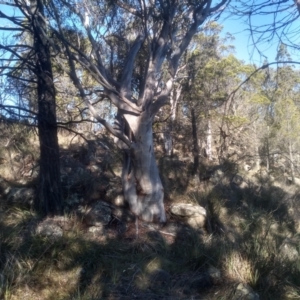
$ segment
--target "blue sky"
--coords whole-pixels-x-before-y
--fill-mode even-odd
[[[223,32],[224,36],[228,31],[235,39],[231,42],[235,47],[235,56],[239,59],[244,61],[247,63],[253,63],[259,66],[263,64],[265,58],[260,55],[253,44],[249,31],[246,31],[248,27],[244,19],[234,19],[234,17],[227,17],[226,13],[217,21],[224,27]],[[264,43],[257,45],[260,51],[267,57],[269,62],[275,61],[277,50],[278,45],[277,41],[274,40],[268,43]],[[271,16],[265,16],[260,18],[256,18],[256,23],[263,25],[272,21]],[[1,5],[0,3],[0,8],[4,13],[11,14],[12,8],[6,5]],[[295,60],[299,61],[300,59],[298,55],[295,54],[291,56]],[[0,19],[0,27],[5,22],[7,25],[7,21]]]
[[[229,12],[225,11],[224,13],[218,21],[224,28],[223,31],[223,35],[227,32],[231,33],[235,39],[232,43],[235,46],[236,50],[235,54],[238,59],[243,60],[247,63],[254,63],[257,65],[263,64],[265,57],[259,54],[259,50],[265,56],[266,56],[269,63],[276,61],[276,58],[278,46],[278,38],[276,34],[281,36],[282,32],[287,34],[286,38],[283,34],[282,37],[285,42],[288,38],[295,44],[300,46],[300,35],[299,16],[295,6],[291,3],[284,4],[284,9],[276,14],[273,13],[269,7],[265,9],[266,13],[254,16],[251,17],[253,26],[257,26],[260,31],[265,32],[273,23],[277,26],[284,24],[292,17],[298,17],[298,19],[293,21],[290,25],[278,31],[272,36],[268,33],[264,33],[265,40],[269,39],[268,42],[259,43],[255,45],[255,41],[253,41],[249,31],[249,26],[247,23],[247,17],[243,18],[234,17],[234,15],[229,16]],[[288,49],[289,53],[291,56],[292,60],[300,61],[299,50],[294,50]]]
[[[228,19],[224,21],[218,21],[223,27],[223,34],[230,33],[235,39],[230,43],[235,46],[235,56],[239,59],[244,61],[247,63],[254,63],[260,66],[264,61],[264,59],[255,48],[249,32],[247,29],[247,24],[242,20],[236,20]],[[275,61],[275,59],[277,52],[277,44],[274,40],[274,42],[261,44],[257,46],[263,54],[267,56],[269,62]]]

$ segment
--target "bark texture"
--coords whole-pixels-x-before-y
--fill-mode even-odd
[[[46,31],[46,26],[43,17],[43,4],[41,0],[36,0],[35,5],[36,12],[33,16],[34,45],[36,56],[37,93],[38,95],[38,130],[40,145],[40,167],[37,194],[35,202],[35,206],[38,211],[45,215],[58,213],[62,211],[62,191],[60,179],[59,147],[57,135],[56,112],[55,89],[53,79],[49,45],[43,34],[42,30]]]
[[[136,126],[132,125],[135,121],[131,118],[131,128],[137,128],[132,134],[132,145],[130,150],[125,150],[122,177],[124,196],[130,207],[131,211],[142,219],[148,222],[165,222],[166,218],[163,201],[164,199],[164,191],[160,177],[159,172],[155,158],[153,142],[152,119],[145,114],[135,120]]]

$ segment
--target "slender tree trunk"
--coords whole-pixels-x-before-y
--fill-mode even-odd
[[[289,152],[290,166],[292,178],[292,182],[295,183],[295,178],[294,163],[293,153],[291,140],[289,140]]]
[[[194,108],[191,109],[192,128],[193,147],[193,155],[194,159],[193,168],[193,172],[192,170],[193,175],[196,175],[198,170],[199,164],[199,149],[198,140],[197,127],[197,123],[196,119],[195,112]]]
[[[208,117],[207,130],[206,148],[206,153],[209,161],[210,160],[211,162],[212,158],[212,138],[211,125],[211,121],[210,117]]]
[[[260,157],[259,146],[259,140],[257,132],[257,125],[255,121],[254,126],[255,143],[255,145],[254,143],[256,157],[255,162],[255,170],[258,171],[260,170],[261,161]]]
[[[265,141],[266,143],[266,150],[267,154],[266,152],[267,156],[266,154],[267,160],[267,171],[269,174],[270,168],[270,164],[271,164],[270,160],[270,156],[269,141],[269,126],[267,126],[267,136]]]
[[[34,45],[37,59],[36,64],[37,83],[38,105],[38,129],[40,145],[40,166],[37,196],[35,202],[36,209],[44,215],[58,213],[62,211],[62,191],[60,179],[60,172],[59,149],[57,134],[56,112],[55,89],[53,79],[49,47],[41,29],[46,33],[46,27],[43,19],[39,15],[43,15],[43,4],[41,0],[36,0],[36,6],[39,14],[35,14],[35,18],[33,26],[34,32]]]
[[[173,126],[176,119],[176,114],[178,102],[181,95],[182,87],[181,85],[178,89],[174,89],[171,97],[170,98],[171,110],[171,114],[169,122],[167,122],[164,132],[164,143],[166,155],[171,156],[173,153],[173,140],[172,138]]]
[[[269,145],[269,141],[267,136],[266,141],[266,153],[267,151],[266,156],[266,165],[267,171],[269,174],[270,168],[270,160]]]
[[[131,118],[130,127],[133,131],[132,146],[130,151],[126,150],[124,156],[122,178],[125,202],[126,200],[129,204],[130,208],[132,212],[143,220],[149,222],[157,221],[160,222],[165,222],[166,218],[163,201],[164,199],[164,191],[160,177],[158,168],[155,157],[153,143],[152,118],[142,115],[141,117]]]
[[[173,151],[173,146],[172,133],[172,129],[173,125],[171,122],[170,124],[166,124],[165,129],[163,134],[164,138],[164,145],[165,153],[167,156],[171,156]]]

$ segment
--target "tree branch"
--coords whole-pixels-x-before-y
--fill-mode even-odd
[[[142,17],[141,11],[140,13],[137,9],[136,9],[131,6],[127,3],[125,3],[119,0],[115,0],[115,4],[121,8],[134,15],[140,18]]]
[[[124,65],[123,72],[121,80],[121,84],[120,93],[121,95],[126,97],[129,98],[131,97],[131,84],[133,69],[135,61],[136,56],[141,46],[144,41],[144,36],[140,35],[136,38],[136,39],[127,55]]]

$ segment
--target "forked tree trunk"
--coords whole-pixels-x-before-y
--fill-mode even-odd
[[[129,205],[132,212],[143,220],[149,222],[166,222],[166,218],[163,201],[164,199],[164,191],[155,157],[153,143],[152,118],[142,115],[141,117],[127,118],[130,123],[133,135],[132,140],[132,146],[130,151],[126,150],[124,157],[122,176],[122,180],[125,200]]]

